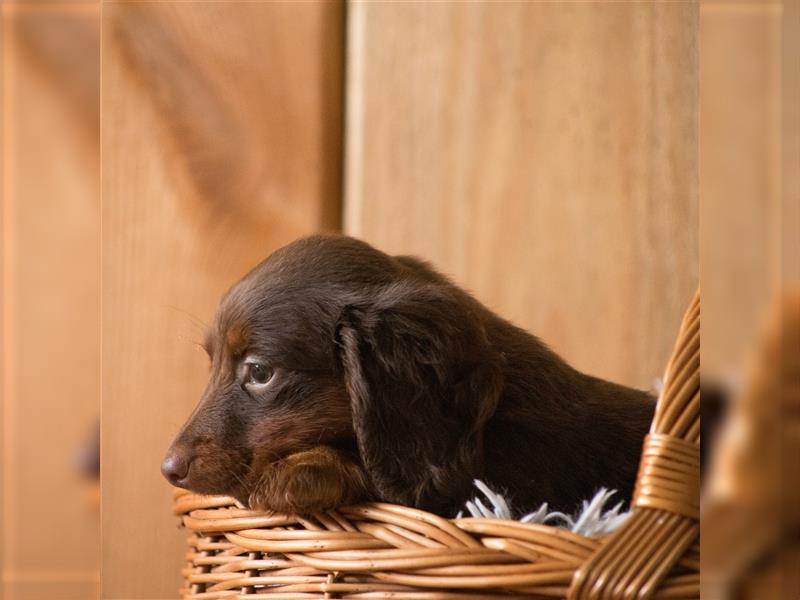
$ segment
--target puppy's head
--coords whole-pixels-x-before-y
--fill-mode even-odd
[[[211,363],[208,385],[198,405],[174,441],[161,468],[170,483],[201,493],[231,495],[246,503],[259,492],[264,470],[289,455],[323,445],[352,452],[368,473],[376,489],[388,500],[395,486],[418,496],[424,485],[403,480],[406,474],[377,456],[402,450],[397,445],[412,434],[421,438],[412,445],[421,456],[409,456],[412,470],[418,472],[424,459],[444,482],[443,471],[470,461],[478,443],[480,425],[493,409],[493,390],[483,390],[485,375],[477,363],[495,364],[485,356],[486,341],[471,299],[423,264],[413,260],[393,258],[361,242],[343,236],[316,236],[293,243],[272,254],[229,291],[220,304],[205,344]],[[394,498],[411,503],[414,498]]]

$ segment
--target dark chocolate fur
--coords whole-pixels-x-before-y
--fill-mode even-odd
[[[354,238],[317,234],[276,251],[230,290],[220,305],[206,344],[212,363],[210,383],[197,409],[178,435],[170,452],[190,462],[189,474],[178,484],[203,493],[230,494],[257,508],[308,513],[363,499],[396,502],[452,516],[473,493],[472,480],[478,478],[506,494],[518,512],[546,503],[561,510],[571,510],[602,486],[618,489],[621,498],[630,498],[643,439],[653,415],[654,399],[647,394],[577,372],[532,335],[500,318],[422,261],[409,257],[391,257]],[[238,365],[245,355],[258,355],[276,371],[268,389],[253,397],[240,382]]]

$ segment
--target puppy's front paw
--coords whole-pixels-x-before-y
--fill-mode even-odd
[[[366,479],[360,467],[352,462],[345,459],[332,448],[321,447],[307,451],[293,454],[273,464],[262,474],[257,487],[250,496],[249,502],[250,508],[286,513],[308,514],[327,510],[363,499],[366,494]]]

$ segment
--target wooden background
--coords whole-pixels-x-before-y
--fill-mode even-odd
[[[742,366],[751,356],[776,291],[800,284],[800,168],[800,4],[773,1],[738,3],[712,1],[701,6],[700,117],[701,122],[700,183],[701,209],[700,222],[703,322],[701,359],[704,378],[736,387],[746,374]],[[741,518],[742,507],[752,505],[750,499],[739,505],[728,480],[737,452],[715,455],[713,446],[708,452],[710,494],[706,494],[706,520],[702,522],[701,553],[703,557],[702,598],[716,598],[729,584],[731,575],[741,569],[759,572],[742,596],[770,598],[788,597],[798,589],[780,572],[784,565],[797,571],[798,561],[778,552],[752,566],[724,560],[733,556],[727,546],[729,522]],[[790,449],[792,437],[780,428],[769,431],[770,440],[757,440],[757,424],[742,438],[759,447]],[[791,497],[793,474],[780,480],[780,491],[785,500]],[[723,519],[714,519],[713,506],[722,496],[725,507]],[[797,458],[788,453],[781,466],[785,474]],[[789,520],[784,516],[774,518],[769,526],[786,527]],[[769,403],[763,405],[769,415]]]
[[[167,598],[177,595],[185,543],[170,510],[171,489],[158,470],[172,438],[199,398],[207,376],[207,359],[198,345],[222,293],[268,253],[296,237],[323,228],[337,228],[340,205],[342,5],[335,3],[201,3],[163,2],[106,4],[103,15],[102,120],[103,266],[103,486],[103,598],[109,600]]]
[[[100,554],[99,514],[89,486],[78,476],[77,455],[98,422],[100,397],[99,373],[100,353],[99,22],[99,6],[14,6],[7,3],[2,6],[3,133],[2,176],[2,426],[0,453],[0,598],[7,600],[84,600],[98,596]]]
[[[170,489],[159,473],[161,457],[205,385],[206,359],[197,345],[223,291],[271,250],[306,232],[343,229],[391,252],[416,253],[434,262],[498,312],[534,332],[582,370],[645,388],[660,374],[685,304],[698,283],[698,8],[696,3],[348,3],[332,2],[168,2],[107,2],[102,9],[102,81],[81,74],[60,106],[46,91],[65,69],[48,67],[63,52],[12,52],[4,36],[4,167],[3,272],[3,590],[9,600],[33,600],[44,597],[89,598],[96,587],[99,558],[95,516],[74,517],[78,496],[49,506],[29,465],[51,470],[81,440],[97,409],[102,388],[103,476],[102,599],[118,600],[175,598],[185,539],[170,513]],[[57,569],[41,572],[42,550],[56,530],[70,550]],[[70,401],[44,412],[52,381],[62,382],[60,395]],[[52,315],[54,297],[41,293],[62,286],[60,321]],[[101,16],[97,5],[83,16],[95,24],[95,57]],[[40,536],[22,528],[46,512]],[[30,463],[32,448],[47,441],[53,449]],[[70,490],[65,468],[52,489]],[[12,67],[18,61],[30,61],[29,74]],[[102,96],[102,136],[98,134],[99,90]],[[48,141],[31,149],[34,131]],[[26,357],[59,357],[45,365]],[[12,10],[4,3],[4,28]]]
[[[356,3],[350,9],[345,229],[392,252],[418,254],[433,261],[505,317],[534,332],[581,370],[646,389],[662,374],[684,308],[698,284],[697,45],[697,5],[693,3]]]
[[[157,472],[161,455],[205,384],[205,358],[195,347],[222,291],[272,248],[309,231],[343,228],[389,251],[420,254],[434,262],[502,314],[532,330],[581,369],[634,385],[649,386],[663,366],[680,313],[703,270],[704,306],[703,373],[724,378],[736,367],[773,289],[798,280],[798,47],[797,3],[708,0],[698,3],[348,3],[347,33],[342,3],[106,3],[103,7],[103,239],[100,235],[100,4],[14,2],[2,1],[2,312],[0,489],[0,597],[5,600],[84,599],[98,595],[99,523],[72,464],[99,411],[102,298],[104,478],[103,597],[109,600],[175,598],[184,540],[169,512],[169,488]],[[703,200],[698,236],[697,171]],[[342,148],[347,149],[342,200]]]
[[[798,235],[800,228],[800,190],[797,165],[798,99],[800,22],[797,3],[788,3],[785,11],[782,2],[732,3],[718,0],[704,3],[701,12],[702,59],[700,65],[701,86],[701,174],[700,263],[703,274],[704,311],[702,359],[704,376],[721,381],[734,381],[776,290],[783,285],[800,282]]]

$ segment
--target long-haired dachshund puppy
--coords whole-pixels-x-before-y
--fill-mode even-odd
[[[320,235],[297,241],[273,253],[232,288],[223,299],[204,343],[211,362],[209,383],[195,411],[174,440],[161,471],[172,484],[201,493],[231,495],[252,508],[287,512],[310,513],[361,500],[378,500],[410,505],[452,517],[472,495],[474,478],[505,494],[519,512],[546,503],[570,511],[602,486],[616,489],[627,499],[632,491],[641,447],[655,406],[650,395],[585,375],[570,367],[534,336],[503,320],[419,259],[390,256],[358,240],[342,236]]]

